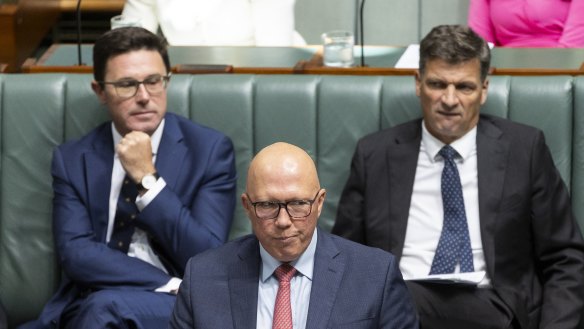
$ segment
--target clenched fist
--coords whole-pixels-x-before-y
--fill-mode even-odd
[[[149,135],[143,132],[137,131],[132,131],[124,136],[116,147],[116,152],[124,169],[126,172],[135,183],[140,182],[143,176],[156,172],[156,170],[152,161],[152,153],[151,140]]]

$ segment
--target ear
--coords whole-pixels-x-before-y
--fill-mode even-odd
[[[325,189],[322,189],[322,190],[321,194],[317,200],[317,203],[318,217],[320,217],[324,203],[324,202],[326,198],[326,193],[327,193]]]
[[[247,216],[251,219],[252,212],[253,210],[248,197],[246,193],[242,193],[240,198],[242,203],[242,205],[247,214]]]
[[[483,83],[481,93],[481,105],[482,105],[486,102],[488,94],[489,81],[490,81],[487,77]]]
[[[421,93],[421,90],[420,92],[422,82],[421,81],[421,76],[419,70],[416,70],[415,73],[415,77],[416,95],[419,97]]]
[[[106,98],[105,91],[97,81],[93,80],[91,83],[91,87],[94,92],[102,104],[105,104],[106,102]]]

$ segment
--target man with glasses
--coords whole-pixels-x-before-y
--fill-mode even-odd
[[[326,193],[320,186],[314,162],[306,152],[295,146],[284,143],[276,143],[265,148],[256,155],[249,167],[246,190],[240,198],[251,222],[254,234],[233,241],[221,247],[198,255],[189,261],[171,321],[171,328],[181,329],[192,328],[222,328],[272,328],[283,329],[316,328],[418,328],[414,307],[394,257],[389,253],[354,243],[316,228]]]
[[[225,136],[167,111],[167,86],[170,76],[170,67],[165,41],[144,29],[132,27],[111,30],[97,40],[94,47],[94,80],[91,85],[99,99],[106,107],[113,121],[101,125],[79,140],[65,143],[54,151],[52,167],[54,198],[53,224],[56,249],[64,274],[60,288],[46,306],[38,321],[27,324],[25,328],[166,328],[188,258],[200,252],[222,245],[227,239],[234,211],[236,177],[232,142]]]

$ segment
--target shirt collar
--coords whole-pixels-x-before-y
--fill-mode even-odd
[[[312,280],[314,267],[314,259],[317,241],[317,229],[315,229],[311,241],[306,249],[297,260],[290,262],[290,264],[296,269],[298,273],[306,277],[310,280]],[[260,254],[262,262],[261,280],[264,282],[270,278],[277,267],[283,264],[270,255],[260,243]]]
[[[153,155],[156,155],[162,137],[162,133],[164,129],[165,121],[164,117],[151,137],[151,146]],[[115,127],[115,126],[112,121],[111,127],[113,138],[114,149],[117,144],[121,141],[122,137]],[[118,157],[117,152],[114,157]]]
[[[463,162],[472,155],[473,152],[476,148],[476,144],[477,126],[473,128],[460,138],[451,143],[450,146],[454,148],[461,157]],[[422,139],[423,149],[431,162],[435,162],[442,157],[438,155],[439,152],[446,144],[439,140],[428,131],[423,120],[422,123]]]

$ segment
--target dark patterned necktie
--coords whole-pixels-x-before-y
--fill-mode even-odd
[[[460,272],[474,272],[472,252],[465,210],[460,177],[454,159],[458,154],[451,146],[447,145],[441,149],[439,153],[444,160],[444,167],[441,180],[441,189],[444,211],[444,216],[443,227],[431,268],[430,274],[438,274],[453,273],[455,268],[456,264],[460,264]]]
[[[138,210],[135,204],[135,200],[137,196],[137,188],[127,175],[124,179],[118,200],[116,213],[115,215],[113,232],[108,245],[112,248],[117,249],[127,254],[131,238],[135,230],[135,220],[138,213]]]

